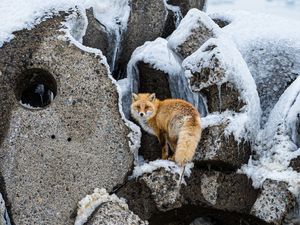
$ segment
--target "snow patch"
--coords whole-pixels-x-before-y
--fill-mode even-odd
[[[170,172],[174,174],[176,173],[180,175],[181,175],[184,169],[184,176],[185,176],[189,177],[191,174],[191,169],[192,169],[194,165],[193,163],[189,163],[184,167],[179,167],[175,162],[167,160],[157,160],[153,161],[148,162],[150,163],[145,163],[135,166],[133,173],[129,178],[130,179],[135,179],[141,176],[146,173],[151,173],[156,170],[160,168],[164,168],[165,170]]]
[[[77,216],[74,225],[82,225],[86,223],[88,219],[99,205],[106,202],[115,202],[119,204],[123,209],[128,210],[128,206],[123,198],[118,198],[115,194],[109,195],[105,189],[100,189],[96,188],[92,194],[85,197],[80,201],[79,200],[78,207]]]

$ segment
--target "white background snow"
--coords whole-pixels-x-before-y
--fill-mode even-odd
[[[259,12],[264,13],[276,15],[284,17],[289,18],[300,20],[300,0],[208,0],[207,5],[207,12],[210,13],[227,10],[243,10],[250,11],[255,13]]]

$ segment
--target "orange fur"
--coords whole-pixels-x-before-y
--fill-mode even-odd
[[[178,165],[182,166],[191,161],[195,153],[199,141],[201,137],[201,128],[200,115],[196,108],[192,104],[180,99],[168,99],[161,101],[155,97],[155,94],[144,93],[146,94],[133,94],[132,99],[131,111],[132,117],[139,122],[143,129],[157,136],[162,146],[162,159],[168,159],[169,153],[168,145],[174,153],[172,158]]]

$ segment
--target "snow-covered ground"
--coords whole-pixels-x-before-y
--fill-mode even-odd
[[[259,12],[263,13],[272,14],[284,17],[289,18],[300,20],[300,0],[207,0],[207,12],[210,13],[221,11],[232,10],[243,10],[250,11],[255,13]]]

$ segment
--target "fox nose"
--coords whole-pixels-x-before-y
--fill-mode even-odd
[[[140,116],[143,117],[145,114],[142,112],[140,112]]]

